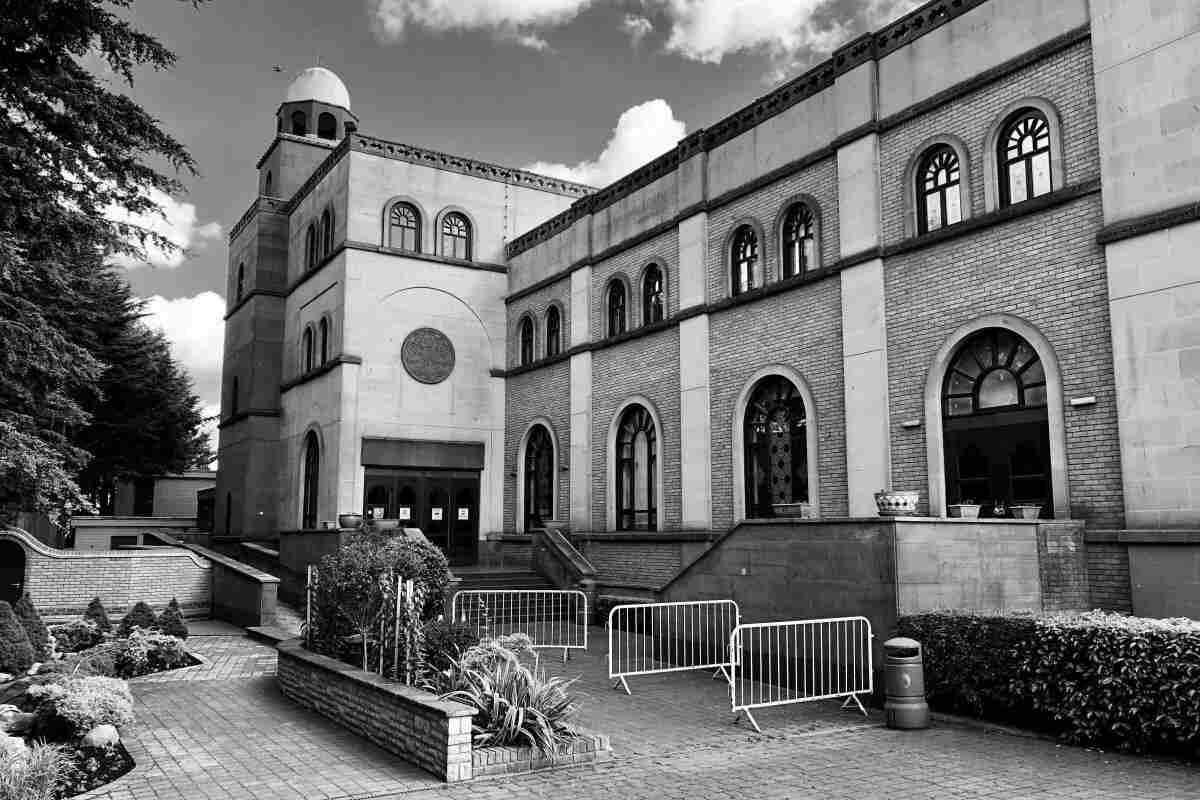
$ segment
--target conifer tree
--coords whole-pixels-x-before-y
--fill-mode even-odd
[[[150,630],[158,627],[157,617],[149,605],[142,601],[138,601],[126,614],[122,619],[118,628],[118,636],[122,638],[127,637],[134,627],[139,627],[145,630]]]
[[[28,640],[32,648],[35,661],[41,661],[46,660],[49,632],[34,605],[28,592],[25,592],[13,606],[13,611],[26,631]]]
[[[25,629],[14,613],[11,605],[5,601],[0,601],[0,672],[18,675],[27,671],[34,662],[34,654]]]
[[[188,628],[176,598],[172,598],[171,602],[158,619],[158,627],[162,633],[184,639],[188,638]]]
[[[113,629],[105,609],[98,595],[90,601],[84,615],[84,619],[94,622],[99,630],[105,632],[109,632]]]

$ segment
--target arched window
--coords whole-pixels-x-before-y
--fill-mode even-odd
[[[307,134],[307,118],[305,113],[300,110],[295,110],[291,116],[292,134],[302,136]]]
[[[272,196],[272,188],[273,176],[271,171],[268,171],[266,175],[264,187],[264,194],[267,196]]]
[[[316,226],[310,223],[306,230],[305,239],[305,266],[306,270],[311,270],[316,267],[318,260],[318,236]]]
[[[415,207],[408,203],[398,202],[391,207],[388,217],[388,247],[413,252],[420,252],[420,216]]]
[[[328,256],[332,250],[333,238],[333,217],[330,209],[326,209],[322,214],[321,219],[321,239],[320,254],[322,258]]]
[[[755,288],[758,284],[757,271],[758,257],[758,236],[750,225],[743,225],[737,229],[733,237],[731,246],[732,294],[737,295]]]
[[[232,498],[231,493],[227,492],[226,499],[224,522],[224,531],[225,535],[229,535],[231,531],[232,511]]]
[[[357,131],[357,124],[352,120],[346,120],[344,123],[344,129],[346,134],[349,135]]]
[[[609,285],[606,298],[607,314],[607,336],[619,336],[626,331],[626,290],[623,282],[619,280],[612,280]]]
[[[1025,108],[1016,112],[1002,130],[998,142],[999,181],[1001,205],[1005,206],[1018,203],[1050,192],[1052,187],[1051,170],[1051,135],[1049,122],[1043,113],[1033,108]]]
[[[744,422],[746,517],[775,517],[775,505],[809,503],[807,435],[807,414],[802,396],[789,379],[776,375],[763,378],[754,389],[747,407]]]
[[[319,364],[323,366],[327,363],[329,352],[329,327],[327,318],[322,317],[319,323]]]
[[[927,233],[962,221],[960,164],[957,153],[949,145],[938,145],[928,151],[923,157],[917,171],[918,227],[919,233]]]
[[[520,365],[526,365],[531,364],[534,360],[534,332],[532,319],[527,316],[522,319],[520,326]]]
[[[642,324],[647,325],[663,320],[665,315],[663,271],[656,264],[652,264],[647,267],[643,278],[642,293]]]
[[[320,457],[318,440],[315,431],[309,431],[305,439],[305,448],[303,474],[302,515],[301,528],[310,530],[317,528],[317,510],[319,479],[319,466]]]
[[[1038,353],[1024,338],[1005,328],[987,328],[972,335],[957,348],[943,381],[942,403],[948,502],[981,504],[981,516],[1006,516],[1011,505],[1041,505],[1045,517],[1052,513],[1046,371]]]
[[[327,112],[323,112],[318,116],[317,129],[317,134],[320,138],[331,139],[335,139],[337,126],[336,119],[333,115]]]
[[[307,373],[313,369],[314,363],[314,347],[313,332],[311,326],[306,326],[302,338],[302,367],[303,373]]]
[[[547,429],[542,425],[536,425],[531,429],[525,448],[524,483],[524,524],[527,531],[543,527],[544,523],[554,518],[554,451],[551,437]]]
[[[546,343],[545,348],[547,357],[558,355],[561,351],[561,317],[558,307],[553,305],[548,308],[546,318]]]
[[[462,260],[471,260],[471,224],[463,214],[456,212],[450,212],[443,217],[441,236],[441,255]]]
[[[237,376],[234,376],[231,381],[230,410],[230,415],[231,417],[237,414],[239,410],[239,380]]]
[[[787,278],[803,274],[816,268],[818,264],[816,249],[816,221],[811,209],[806,203],[796,203],[790,207],[784,219],[783,230],[783,251],[782,278]]]
[[[618,425],[616,444],[616,527],[620,530],[657,530],[657,488],[655,484],[657,449],[656,429],[650,411],[635,403],[625,410]]]
[[[239,301],[242,299],[244,292],[244,282],[245,274],[244,263],[239,263],[237,271],[235,294],[235,302]]]

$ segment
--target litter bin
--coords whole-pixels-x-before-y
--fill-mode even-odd
[[[883,646],[885,653],[885,701],[886,723],[888,727],[900,729],[919,729],[929,727],[929,710],[925,699],[923,673],[923,657],[920,643],[912,639],[900,637],[887,640]]]

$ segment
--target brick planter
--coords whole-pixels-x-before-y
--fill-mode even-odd
[[[472,755],[473,774],[477,777],[527,772],[541,769],[607,761],[611,759],[611,751],[608,736],[581,733],[568,752],[560,754],[556,761],[547,756],[536,755],[530,747],[492,747],[474,748]]]

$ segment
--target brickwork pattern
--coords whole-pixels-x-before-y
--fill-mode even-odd
[[[1104,255],[1094,238],[1102,223],[1100,196],[1091,195],[1061,206],[991,227],[979,233],[886,260],[885,270],[889,392],[893,424],[892,447],[893,487],[921,491],[920,514],[928,510],[928,477],[924,428],[899,429],[899,421],[924,418],[925,381],[935,353],[957,327],[982,315],[1001,312],[1021,318],[1039,330],[1052,345],[1062,373],[1064,404],[1071,397],[1094,396],[1097,402],[1092,407],[1065,408],[1065,432],[1071,517],[1101,528],[1122,527],[1123,498]]]
[[[1087,546],[1087,563],[1090,594],[1090,605],[1096,608],[1132,613],[1131,584],[1129,567],[1128,546],[1121,543],[1105,543],[1089,542]]]
[[[683,564],[682,549],[679,543],[646,541],[616,542],[576,539],[580,552],[591,561],[597,572],[596,580],[600,586],[629,585],[651,588],[656,588],[664,584],[680,570]]]
[[[1088,586],[1086,548],[1082,521],[1062,524],[1038,524],[1039,568],[1043,611],[1074,610],[1087,610],[1091,607]]]
[[[520,323],[526,315],[531,316],[534,324],[534,361],[546,357],[546,312],[551,305],[557,305],[560,315],[560,353],[570,348],[570,277],[566,276],[550,285],[542,288],[508,305],[506,310],[508,337],[506,345],[506,358],[509,369],[520,365],[521,346],[520,339]]]
[[[642,280],[645,268],[652,262],[658,264],[663,271],[666,296],[666,314],[668,318],[678,311],[679,260],[678,255],[678,230],[673,228],[660,235],[626,250],[593,266],[591,278],[591,316],[589,322],[590,337],[595,341],[607,337],[607,291],[609,283],[614,276],[623,276],[627,284],[626,323],[627,331],[643,326],[642,291]]]
[[[570,473],[562,469],[570,464],[570,363],[564,361],[538,370],[509,377],[506,381],[506,404],[504,488],[504,531],[519,530],[522,526],[522,510],[517,508],[518,481],[524,481],[525,465],[517,463],[522,438],[531,422],[538,417],[544,417],[552,423],[552,434],[556,440],[558,462],[555,466],[558,485],[556,504],[556,518],[567,521],[570,510]]]
[[[1100,176],[1095,94],[1090,44],[1085,42],[1041,61],[997,83],[992,84],[894,128],[880,137],[880,160],[883,237],[886,245],[904,239],[913,222],[905,217],[915,213],[915,190],[905,179],[906,172],[926,141],[934,136],[951,135],[965,143],[969,160],[970,208],[975,216],[985,213],[984,159],[996,159],[996,153],[986,151],[985,143],[990,132],[1003,122],[1002,115],[1009,104],[1025,98],[1039,98],[1048,102],[1057,109],[1061,125],[1065,187]]]
[[[746,196],[713,210],[709,215],[706,266],[709,300],[713,301],[730,296],[731,274],[729,238],[735,226],[742,220],[751,219],[757,222],[762,237],[759,243],[759,285],[776,281],[781,274],[781,232],[779,228],[782,213],[799,194],[808,195],[815,201],[819,222],[818,234],[822,264],[831,264],[840,258],[837,162],[831,157]]]
[[[644,396],[655,406],[661,423],[657,432],[657,462],[661,466],[662,482],[656,486],[657,509],[664,530],[679,529],[682,514],[681,486],[679,342],[677,326],[646,336],[595,352],[593,356],[592,413],[592,525],[597,530],[608,530],[608,468],[610,428],[618,408],[625,400],[634,395]]]
[[[808,455],[818,461],[820,513],[827,516],[848,514],[841,320],[841,286],[836,276],[749,305],[733,307],[710,317],[710,365],[712,497],[714,529],[722,530],[732,525],[735,484],[733,472],[733,426],[745,424],[734,405],[753,374],[760,369],[778,363],[792,368],[804,378],[812,392],[816,409],[806,409],[811,424],[817,424],[817,453]]]
[[[531,747],[490,747],[474,749],[472,754],[473,772],[475,777],[506,775],[529,772],[548,768],[600,763],[611,760],[612,754],[607,735],[579,735],[566,751],[558,754],[557,758],[543,755],[535,755]]]

